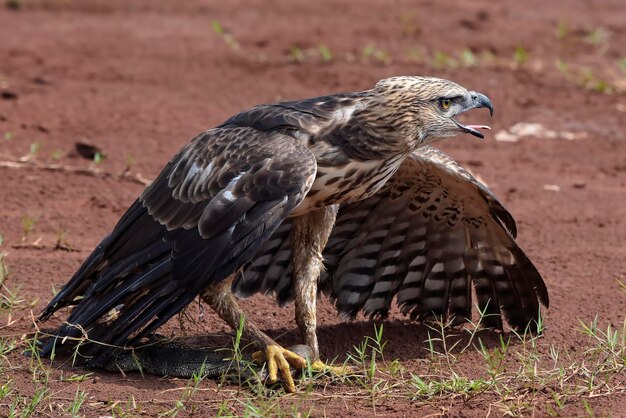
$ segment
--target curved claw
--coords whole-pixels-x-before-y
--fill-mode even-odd
[[[262,351],[256,352],[252,355],[253,360],[258,363],[266,362],[268,369],[268,378],[270,383],[275,383],[278,379],[278,371],[285,384],[285,388],[287,392],[294,393],[296,390],[295,384],[291,374],[290,365],[297,369],[304,369],[307,365],[307,360],[297,354],[278,345],[271,345],[266,347],[264,354]]]
[[[320,360],[316,360],[315,362],[311,363],[311,369],[317,372],[330,373],[338,376],[342,376],[348,375],[354,373],[354,370],[346,366],[332,366],[328,365]]]

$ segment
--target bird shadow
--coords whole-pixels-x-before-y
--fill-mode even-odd
[[[504,343],[512,345],[521,344],[523,337],[510,331],[502,331],[488,328],[462,327],[443,327],[438,323],[421,323],[399,320],[349,322],[329,325],[321,325],[317,329],[321,359],[344,361],[350,353],[355,353],[357,347],[366,340],[371,345],[375,345],[377,330],[383,330],[380,342],[385,344],[384,352],[386,357],[401,360],[423,359],[435,353],[461,354],[466,351],[481,347],[488,349],[499,347]],[[222,332],[190,337],[182,337],[183,344],[195,347],[211,348],[232,346],[233,336]],[[283,347],[304,343],[296,327],[267,329],[263,330]],[[249,351],[254,349],[253,344],[241,344]]]
[[[443,327],[437,323],[418,323],[405,320],[390,320],[382,321],[368,320],[318,326],[317,332],[322,360],[329,360],[338,365],[349,359],[351,354],[356,358],[357,347],[365,341],[371,346],[376,346],[377,330],[381,344],[385,344],[384,357],[389,360],[409,361],[430,358],[435,353],[461,355],[467,351],[475,351],[475,347],[490,349],[500,347],[504,341],[511,345],[522,344],[523,340],[512,332],[504,332],[487,328],[457,327]],[[235,337],[233,333],[215,332],[200,335],[176,337],[172,340],[190,348],[199,348],[223,352],[232,348]],[[120,380],[118,372],[106,372],[100,369],[98,375],[102,377],[103,382],[132,387],[153,387],[162,390],[171,390],[180,384],[166,379],[146,379],[138,377],[140,373],[131,373],[128,379]],[[298,328],[270,328],[263,330],[284,347],[303,343]],[[256,350],[253,344],[242,341],[241,346],[247,355]]]

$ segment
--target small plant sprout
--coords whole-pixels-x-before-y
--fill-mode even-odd
[[[94,155],[93,160],[95,164],[100,164],[105,160],[107,156],[103,153],[99,151],[97,151]]]
[[[384,65],[389,65],[391,62],[391,56],[385,51],[376,47],[376,45],[372,43],[368,43],[364,48],[361,55],[365,60],[369,60],[373,58],[375,60],[380,63]]]
[[[14,318],[14,312],[17,310],[34,306],[37,302],[37,300],[28,303],[21,295],[22,294],[18,286],[8,287],[6,281],[9,276],[8,269],[4,273],[0,271],[2,275],[0,283],[0,315],[2,315],[2,328],[11,326],[20,319]],[[3,260],[4,254],[0,254],[0,270],[6,269]],[[4,340],[0,339],[0,349],[4,348],[3,343]],[[0,354],[0,359],[2,358],[2,354]]]
[[[377,49],[374,54],[374,58],[380,63],[384,65],[388,65],[391,64],[392,59],[390,54],[385,51],[381,49]]]
[[[67,231],[63,229],[61,230],[56,232],[56,238],[55,249],[69,252],[73,252],[77,251],[69,242],[67,238]]]
[[[455,59],[445,52],[441,51],[436,51],[433,62],[433,67],[439,69],[449,68],[453,68],[457,67],[458,63]]]
[[[373,43],[369,43],[363,48],[362,52],[362,56],[367,59],[368,58],[372,57],[376,49],[375,45]]]
[[[57,160],[57,161],[63,158],[64,154],[61,150],[56,150],[52,152],[51,157],[53,160]]]
[[[31,234],[35,228],[35,227],[37,223],[37,219],[33,217],[26,215],[24,215],[21,220],[22,226],[22,241],[25,241],[29,234]]]
[[[605,80],[596,80],[595,84],[593,85],[592,89],[600,93],[605,94],[611,94],[613,91],[613,89],[609,82]]]
[[[381,384],[386,383],[382,380],[374,379],[379,369],[378,359],[385,365],[384,354],[384,350],[387,342],[383,340],[383,325],[380,326],[374,325],[374,337],[366,336],[361,343],[353,347],[355,353],[348,353],[348,360],[356,363],[358,367],[364,375],[363,377],[355,376],[357,382],[365,389],[373,393],[379,389]],[[398,370],[398,365],[394,365],[394,369]]]
[[[318,45],[318,50],[323,62],[327,63],[333,60],[333,56],[330,50],[326,45],[322,44]]]
[[[289,55],[289,60],[293,62],[300,63],[304,62],[305,57],[303,51],[297,46],[295,45],[290,48]]]
[[[466,399],[478,393],[483,392],[490,387],[490,382],[483,379],[475,380],[460,376],[456,373],[452,372],[450,377],[439,380],[434,380],[427,383],[418,376],[412,373],[412,382],[415,388],[413,399],[428,398],[435,396],[456,395],[460,395]]]
[[[521,65],[527,62],[529,58],[529,52],[523,45],[519,44],[515,46],[513,57],[515,63],[519,65]]]
[[[556,32],[555,34],[557,38],[561,40],[566,38],[569,34],[570,30],[569,26],[567,22],[563,20],[559,20],[557,23]]]
[[[3,136],[4,139],[7,140],[11,140],[15,137],[15,133],[11,131],[6,131]]]
[[[211,25],[215,33],[222,38],[225,43],[233,50],[239,50],[240,46],[234,37],[230,33],[226,31],[220,22],[216,19],[211,19]]]
[[[253,368],[251,363],[247,363],[244,359],[241,342],[243,335],[245,320],[245,316],[243,315],[239,319],[239,324],[236,330],[235,337],[232,342],[232,348],[231,364],[236,369],[232,371],[237,379],[238,385],[244,383],[244,372],[248,372],[255,373],[255,369]],[[226,373],[222,378],[226,380]],[[260,382],[262,379],[255,379]],[[242,364],[245,369],[244,371],[242,368]]]
[[[610,83],[605,80],[598,78],[592,69],[588,68],[584,68],[581,73],[578,79],[579,84],[587,89],[595,91],[599,93],[608,94],[613,93],[613,87]]]
[[[423,51],[418,48],[412,47],[413,48],[409,48],[406,54],[407,58],[411,61],[417,63],[419,63],[423,61],[423,55],[424,55]]]
[[[0,286],[4,286],[4,284],[9,275],[9,270],[5,262],[5,258],[7,254],[8,253],[4,252],[0,251]]]
[[[38,154],[41,148],[41,146],[40,142],[33,142],[35,143],[31,143],[30,146],[29,151],[32,156],[33,154],[33,156]]]
[[[568,64],[564,61],[560,59],[558,59],[555,64],[556,67],[561,74],[566,77],[569,75],[569,68]]]
[[[68,412],[73,418],[81,416],[80,414],[80,410],[83,404],[86,397],[86,392],[77,387],[74,397],[73,402],[69,405]]]
[[[476,65],[477,63],[477,59],[475,55],[469,48],[465,48],[460,54],[460,60],[464,67],[472,67]]]
[[[214,31],[217,35],[223,36],[224,32],[224,30],[220,22],[216,19],[211,19],[211,25]]]
[[[22,161],[28,161],[34,159],[35,159],[41,148],[41,146],[40,142],[34,142],[29,145],[29,153],[19,159]]]
[[[608,40],[610,34],[608,30],[602,27],[599,27],[595,29],[588,32],[585,38],[585,41],[590,44],[596,46],[601,46],[605,44]]]
[[[126,171],[130,171],[134,165],[136,161],[135,162],[135,158],[132,154],[128,153],[125,157],[126,165]]]

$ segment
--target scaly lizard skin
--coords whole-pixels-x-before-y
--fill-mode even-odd
[[[253,362],[249,355],[238,361],[233,358],[232,350],[222,349],[205,349],[189,346],[177,341],[173,341],[157,335],[149,336],[149,343],[143,346],[132,349],[117,349],[107,362],[99,363],[93,362],[88,364],[89,367],[105,369],[109,371],[136,372],[136,371],[160,376],[166,376],[182,378],[190,378],[195,375],[215,379],[226,377],[245,380],[252,378],[265,380],[267,376],[266,368]],[[307,359],[311,359],[312,355],[311,349],[305,345],[294,345],[288,349]]]

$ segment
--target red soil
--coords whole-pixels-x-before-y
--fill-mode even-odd
[[[519,222],[519,242],[544,276],[552,303],[546,314],[547,333],[540,344],[575,351],[581,342],[577,317],[588,322],[597,314],[604,322],[622,323],[626,309],[626,298],[615,281],[626,279],[626,143],[623,132],[626,102],[622,94],[624,74],[615,62],[626,54],[625,2],[617,0],[598,2],[427,1],[417,5],[410,1],[378,2],[302,1],[120,1],[24,0],[21,10],[0,9],[0,136],[0,161],[10,161],[28,153],[30,144],[40,143],[36,160],[85,167],[91,163],[72,154],[75,142],[86,141],[97,145],[108,157],[97,167],[110,173],[122,173],[132,158],[131,170],[151,180],[169,158],[194,135],[255,104],[370,88],[379,79],[393,75],[427,74],[448,78],[489,95],[497,108],[485,142],[466,136],[450,140],[440,146],[486,181]],[[0,167],[0,228],[11,274],[8,286],[18,286],[36,314],[69,277],[141,191],[142,185],[120,178]],[[134,397],[147,415],[169,408],[181,393],[166,391],[186,383],[172,379],[97,373],[80,385],[89,394],[83,410],[89,416],[110,412],[102,401]],[[317,415],[419,415],[482,416],[490,412],[490,397],[429,403],[399,399],[382,400],[375,411],[367,400],[349,401],[331,397],[305,405]],[[341,323],[329,302],[319,303],[320,347],[324,357],[342,356],[372,331],[372,322]],[[409,370],[425,357],[423,329],[407,322],[395,312],[385,326],[389,358],[399,358]],[[258,297],[245,304],[249,315],[283,344],[298,342],[292,307],[280,310],[268,298]],[[495,134],[520,122],[542,123],[550,131],[584,133],[583,137],[572,141],[543,134],[514,143],[494,141]],[[626,415],[626,396],[622,393],[587,400],[597,414]],[[26,359],[16,352],[10,355],[16,389],[25,396],[33,395]],[[190,335],[230,332],[213,314],[208,312],[187,330]],[[202,414],[214,414],[223,396],[214,382],[204,382],[199,398],[217,401],[198,404]],[[16,323],[0,328],[2,335],[16,335],[33,330],[30,318],[24,310]],[[611,95],[601,93],[605,86],[586,79],[576,83],[575,69],[586,67],[614,89]],[[73,399],[77,383],[56,382],[51,386],[57,399]],[[481,373],[480,356],[467,354],[467,375]],[[457,55],[468,47],[474,54],[477,64],[466,68]],[[550,400],[552,395],[543,393],[529,410],[545,415],[542,399]],[[61,230],[65,241],[78,252],[68,252],[54,248]],[[238,47],[211,28],[214,18],[236,42]],[[23,218],[36,219],[34,230],[24,238]],[[581,402],[566,408],[566,415],[584,415]],[[570,74],[560,73],[554,66],[558,58],[569,64]],[[176,319],[161,331],[182,335]],[[327,393],[346,393],[351,387],[339,385],[328,388]],[[333,55],[327,63],[318,48],[323,43]],[[558,185],[558,191],[545,189],[545,185]],[[57,374],[73,372],[64,365]]]

